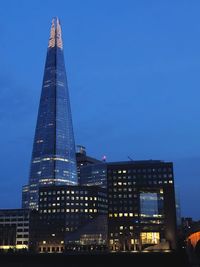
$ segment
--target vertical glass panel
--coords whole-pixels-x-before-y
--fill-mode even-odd
[[[157,193],[143,192],[145,193],[140,193],[140,211],[141,217],[157,217],[158,213],[159,215],[158,208],[158,197]]]

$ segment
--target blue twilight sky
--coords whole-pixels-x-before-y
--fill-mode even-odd
[[[21,202],[21,186],[27,183],[34,134],[51,20],[54,15],[60,17],[62,26],[65,56],[71,101],[76,144],[86,145],[88,154],[100,158],[105,154],[108,161],[128,160],[128,156],[134,159],[159,159],[174,162],[175,181],[180,193],[182,216],[192,216],[196,219],[200,219],[200,210],[197,203],[200,202],[200,79],[200,0],[151,0],[62,0],[7,1],[1,1],[0,10],[0,123],[1,132],[0,145],[1,150],[0,157],[1,166],[0,179],[0,208],[19,207]]]

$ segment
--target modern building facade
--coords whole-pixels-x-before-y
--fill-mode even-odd
[[[114,251],[133,251],[156,250],[171,250],[176,249],[176,210],[173,173],[173,166],[171,162],[154,161],[150,160],[148,161],[136,161],[109,163],[107,164],[108,182],[108,242],[109,250]]]
[[[107,188],[107,164],[103,162],[101,162],[99,163],[91,164],[86,166],[82,166],[80,169],[80,183],[81,185],[90,186],[99,186],[103,188]]]
[[[69,96],[65,67],[63,51],[63,45],[61,33],[61,26],[58,18],[54,18],[52,22],[45,67],[43,81],[42,89],[39,107],[33,147],[30,171],[29,182],[28,203],[22,207],[27,207],[31,209],[38,209],[38,195],[39,187],[45,185],[77,185],[77,177],[76,162],[74,138],[71,112]]]
[[[85,147],[81,145],[77,145],[76,148],[76,153],[77,169],[77,173],[79,184],[81,183],[80,178],[80,174],[82,167],[95,164],[101,163],[101,161],[92,157],[88,156],[86,152],[86,148]]]
[[[11,249],[15,250],[22,249],[28,249],[29,241],[29,214],[30,214],[29,210],[19,209],[3,209],[5,210],[0,210],[0,250],[7,250]]]
[[[28,209],[29,207],[29,185],[24,185],[22,188],[22,209]]]
[[[39,192],[39,210],[32,213],[30,228],[30,248],[39,252],[62,252],[67,246],[69,250],[72,245],[77,249],[82,247],[89,238],[94,246],[95,241],[97,245],[106,244],[107,238],[107,231],[105,230],[107,225],[107,194],[106,190],[98,187],[74,186],[68,185],[64,186],[52,186],[40,187]],[[99,227],[101,221],[106,223],[103,226]],[[87,241],[87,247],[89,244]]]

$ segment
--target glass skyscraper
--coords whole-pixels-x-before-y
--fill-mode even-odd
[[[71,112],[66,73],[63,52],[63,45],[61,33],[61,26],[58,18],[54,18],[52,22],[46,60],[41,96],[35,133],[31,162],[29,182],[28,199],[29,200],[27,204],[30,209],[37,209],[38,205],[38,192],[39,186],[48,185],[77,185],[76,159],[75,154],[75,147]]]

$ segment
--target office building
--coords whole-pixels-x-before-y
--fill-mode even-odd
[[[4,210],[0,210],[0,250],[8,250],[10,249],[15,250],[24,249],[28,249],[29,241],[29,210],[19,209],[2,209]]]
[[[97,163],[101,163],[101,161],[92,157],[88,156],[86,152],[86,148],[85,147],[81,145],[77,145],[76,148],[76,153],[77,169],[77,174],[79,185],[80,183],[80,172],[82,168],[82,167],[95,164]]]
[[[60,252],[64,251],[66,245],[69,250],[72,245],[79,250],[87,239],[87,246],[89,245],[88,240],[89,236],[92,244],[96,242],[99,245],[105,244],[107,239],[107,233],[105,231],[107,223],[99,230],[99,215],[102,219],[101,222],[107,222],[107,195],[105,189],[97,187],[75,186],[68,185],[64,186],[53,186],[40,187],[39,194],[39,210],[32,213],[30,225],[30,246],[32,250],[40,252]],[[88,229],[86,225],[92,225],[92,228]],[[70,237],[71,232],[76,235]]]
[[[99,186],[103,188],[107,188],[107,164],[104,162],[99,162],[101,163],[96,163],[91,165],[83,166],[80,169],[80,184],[83,185],[88,186],[92,186],[94,185]]]
[[[108,244],[110,251],[161,251],[166,251],[176,249],[176,211],[174,185],[173,166],[170,162],[148,160],[146,161],[136,161],[109,163],[107,164],[108,182]]]

